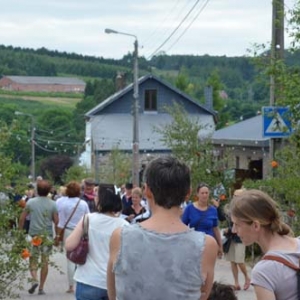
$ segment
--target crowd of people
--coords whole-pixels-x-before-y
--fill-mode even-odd
[[[68,293],[75,293],[76,300],[153,299],[198,299],[202,300],[229,299],[238,299],[236,294],[240,289],[247,290],[252,284],[258,300],[298,299],[297,277],[295,270],[286,265],[285,261],[297,266],[300,258],[300,241],[292,236],[290,228],[282,222],[279,211],[274,200],[261,191],[240,189],[235,191],[231,200],[223,209],[219,201],[206,183],[201,183],[196,187],[197,201],[191,201],[192,188],[189,167],[177,159],[170,156],[154,159],[149,163],[144,173],[144,183],[142,188],[134,186],[130,183],[124,184],[119,192],[113,184],[97,184],[90,177],[81,182],[71,181],[57,193],[55,198],[49,197],[52,187],[48,181],[41,179],[37,181],[34,190],[29,195],[19,221],[19,228],[25,230],[30,238],[42,237],[41,243],[33,244],[29,261],[29,268],[32,278],[32,283],[28,293],[45,294],[44,287],[48,272],[48,264],[53,244],[71,251],[77,246],[83,233],[83,217],[88,216],[89,251],[85,265],[76,265],[67,259]],[[215,262],[224,255],[232,267],[233,284],[225,284],[214,282]],[[257,263],[249,276],[245,262],[245,247],[257,242],[264,254],[263,259]],[[224,254],[220,222],[224,225],[223,232],[231,241],[228,252]],[[244,284],[241,288],[238,274],[239,269],[244,277]],[[282,285],[282,276],[287,279],[287,284]],[[38,278],[38,266],[42,267]]]

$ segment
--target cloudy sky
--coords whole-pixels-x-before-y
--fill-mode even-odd
[[[177,54],[243,56],[247,54],[247,49],[251,48],[254,43],[270,43],[271,26],[272,0],[136,0],[14,0],[0,0],[0,44],[18,47],[39,48],[44,47],[50,50],[56,50],[107,58],[119,58],[133,50],[133,43],[134,39],[128,36],[104,33],[105,28],[111,28],[118,31],[132,34],[137,36],[139,44],[139,54],[147,58],[164,50],[168,55]],[[286,11],[293,6],[297,0],[285,0]]]

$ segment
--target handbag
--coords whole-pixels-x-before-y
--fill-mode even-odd
[[[89,239],[88,234],[89,220],[88,215],[85,215],[83,219],[83,234],[78,245],[72,250],[71,251],[67,251],[67,258],[71,261],[76,264],[81,265],[85,264],[87,256],[89,249],[89,244],[88,246]]]
[[[224,253],[228,253],[229,251],[232,239],[232,236],[231,235],[227,237],[223,244],[223,251]]]
[[[65,224],[63,228],[57,228],[56,231],[56,235],[54,239],[54,245],[57,246],[63,241],[64,237],[64,233],[65,229],[67,226],[70,220],[74,214],[81,200],[80,198],[73,210]]]

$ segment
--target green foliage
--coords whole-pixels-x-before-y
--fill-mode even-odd
[[[99,177],[99,182],[114,183],[112,184],[120,185],[126,182],[131,182],[131,156],[121,151],[117,148],[113,148],[111,151],[107,162],[103,162],[101,165],[100,171],[98,175]]]
[[[0,299],[8,299],[17,298],[19,292],[22,288],[28,272],[28,266],[21,256],[22,250],[27,247],[27,242],[26,244],[24,233],[12,226],[14,220],[18,219],[20,212],[20,208],[8,201],[4,204],[0,204],[0,279]]]
[[[207,85],[212,87],[213,91],[213,107],[215,111],[220,111],[222,110],[224,106],[224,102],[220,96],[220,92],[223,88],[219,75],[219,71],[218,70],[214,70],[210,75],[208,79],[207,80]]]
[[[270,173],[268,178],[256,182],[248,181],[244,183],[247,188],[258,188],[263,190],[270,194],[280,205],[285,220],[292,228],[297,236],[300,232],[300,227],[293,213],[298,213],[300,209],[300,194],[298,184],[300,173],[300,145],[299,140],[300,136],[299,127],[300,114],[299,105],[300,83],[299,77],[300,71],[299,65],[290,65],[292,59],[290,55],[287,61],[282,59],[270,59],[270,51],[265,51],[256,57],[256,61],[262,75],[268,77],[273,76],[275,84],[275,102],[276,106],[289,106],[291,113],[291,118],[292,126],[295,130],[289,139],[281,139],[281,147],[276,146],[275,157],[269,159],[273,159],[278,163],[278,167],[274,167]],[[296,5],[295,10],[292,10],[292,21],[293,29],[299,29],[300,16],[299,1]],[[293,45],[294,49],[292,49],[295,55],[299,55],[299,49],[295,48],[300,39],[296,32],[292,32],[291,35],[294,39]],[[256,52],[265,50],[264,45],[256,47]]]
[[[77,98],[81,99],[82,98],[82,94],[81,93],[61,92],[44,92],[24,91],[17,91],[1,90],[0,88],[0,95],[19,96],[24,96],[43,97],[50,97],[69,98]]]
[[[173,122],[163,128],[155,127],[155,130],[162,135],[162,141],[172,150],[172,154],[181,160],[187,163],[191,170],[192,186],[195,189],[199,182],[205,182],[211,186],[214,186],[223,180],[223,175],[222,162],[215,159],[213,152],[213,147],[210,138],[199,141],[199,131],[205,129],[199,120],[197,121],[191,120],[185,110],[179,104],[175,103],[172,108],[166,108],[167,112],[173,117]]]
[[[65,184],[71,181],[75,181],[80,182],[85,178],[92,177],[93,179],[94,175],[85,168],[80,166],[76,166],[74,165],[72,166],[66,170],[62,176],[62,182]]]

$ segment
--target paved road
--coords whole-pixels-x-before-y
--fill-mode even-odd
[[[55,299],[64,300],[74,300],[75,298],[73,294],[67,294],[66,291],[68,287],[67,276],[55,268],[50,267],[47,281],[44,288],[46,295],[37,295],[37,293],[30,295],[28,294],[27,290],[30,286],[29,284],[25,284],[25,290],[20,292],[22,300],[31,300],[36,299],[51,300]],[[215,274],[215,280],[219,281],[223,283],[227,283],[232,284],[232,276],[230,268],[230,264],[223,259],[219,259],[217,262]],[[61,253],[56,253],[52,258],[56,265],[60,267],[61,271],[65,272],[66,268],[66,264],[65,255]],[[255,298],[254,292],[252,286],[246,291],[238,291],[237,294],[239,300],[254,300]],[[240,284],[243,285],[244,280],[241,275]],[[251,271],[249,267],[249,275]]]

